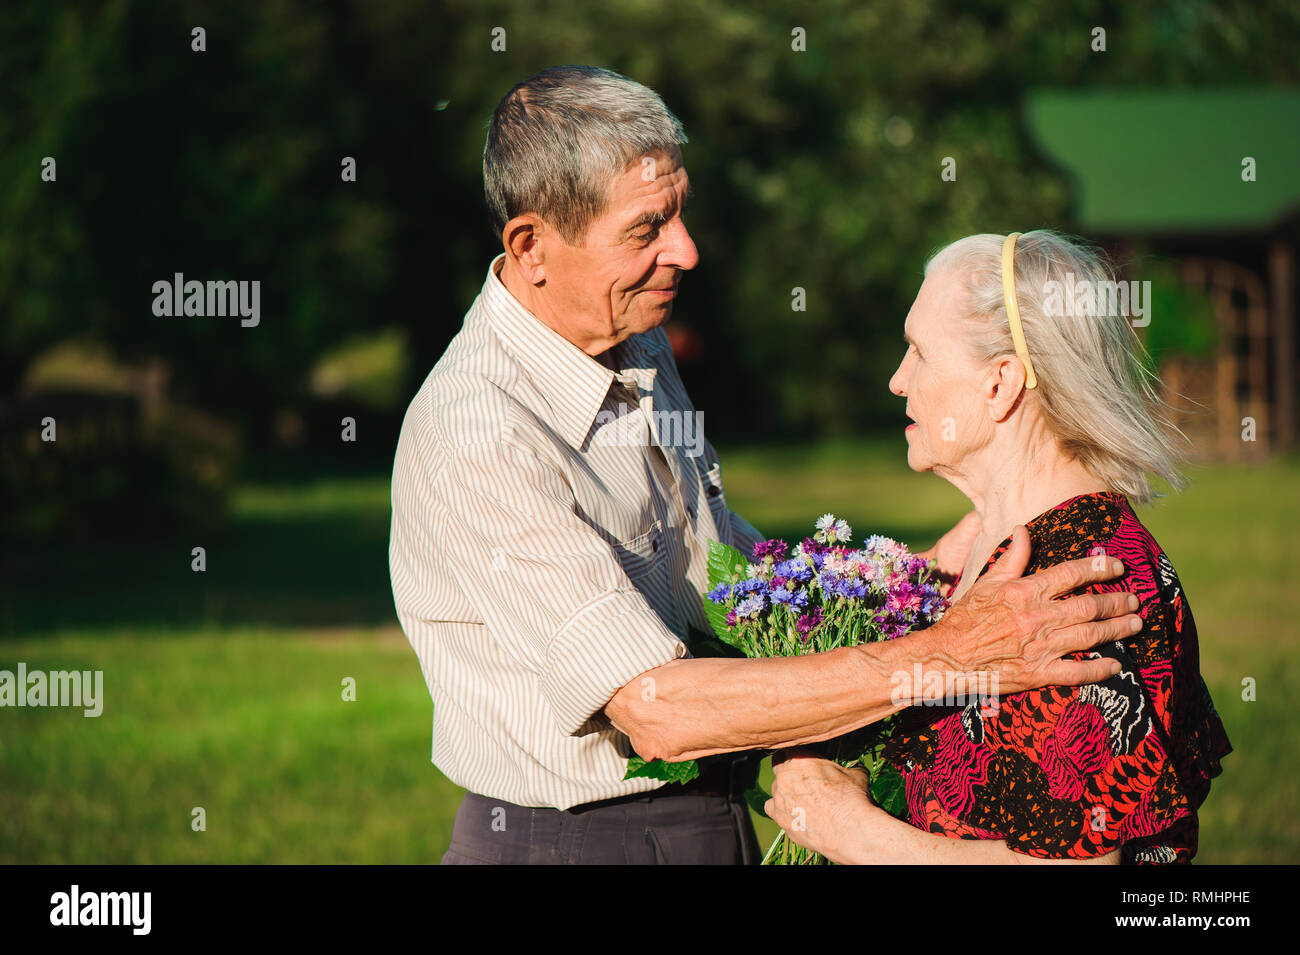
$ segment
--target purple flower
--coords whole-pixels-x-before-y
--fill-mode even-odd
[[[788,546],[785,541],[778,539],[770,539],[758,542],[754,545],[752,553],[754,562],[758,563],[769,557],[776,563],[784,560],[788,551]]]
[[[825,553],[829,548],[828,544],[818,541],[810,537],[806,537],[802,542],[801,547],[803,552],[811,557]]]
[[[736,626],[737,618],[735,610],[729,610],[726,615],[726,622],[729,627],[733,627]]]
[[[812,612],[807,614],[801,615],[797,623],[797,629],[800,634],[806,636],[814,629],[821,624],[823,619],[821,608],[814,608]]]
[[[725,583],[721,583],[713,590],[708,592],[706,596],[711,601],[715,603],[725,603],[731,593],[731,586]]]
[[[918,611],[921,607],[923,594],[920,587],[910,582],[904,582],[896,587],[891,589],[887,597],[886,608],[895,613],[904,611],[913,612]]]
[[[779,587],[772,590],[770,596],[773,603],[786,603],[790,602],[794,594],[789,590],[784,587]]]
[[[761,613],[765,608],[766,602],[762,596],[755,595],[747,597],[738,604],[735,609],[735,614],[738,619],[754,617]]]
[[[734,593],[739,598],[746,597],[756,593],[766,592],[767,586],[766,582],[760,579],[751,578],[738,582],[734,587]]]

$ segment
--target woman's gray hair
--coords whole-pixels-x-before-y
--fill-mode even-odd
[[[1179,469],[1187,439],[1169,420],[1168,408],[1159,395],[1159,379],[1145,366],[1145,352],[1124,308],[1073,308],[1063,300],[1085,280],[1097,292],[1116,288],[1114,271],[1101,249],[1047,230],[1023,233],[1016,241],[1014,254],[1015,292],[1028,352],[1038,380],[1037,388],[1025,395],[1036,395],[1046,423],[1065,453],[1080,461],[1100,482],[1142,504],[1156,496],[1148,477],[1154,474],[1179,490],[1187,484]],[[1003,235],[981,234],[959,239],[931,256],[924,273],[965,276],[969,318],[975,324],[969,339],[980,361],[1016,354],[1006,312],[1001,272]]]
[[[561,66],[544,70],[517,84],[498,104],[487,134],[483,160],[485,197],[495,231],[499,236],[510,218],[532,212],[556,228],[568,243],[577,244],[585,237],[589,224],[605,210],[612,179],[638,158],[659,150],[675,155],[687,140],[680,123],[654,91],[613,71],[587,66]]]

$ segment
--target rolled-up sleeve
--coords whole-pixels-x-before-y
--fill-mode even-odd
[[[610,543],[581,518],[573,490],[558,467],[541,459],[532,449],[507,440],[457,447],[433,479],[435,496],[446,516],[446,532],[440,535],[445,558],[491,635],[536,678],[561,733],[574,736],[624,686],[644,672],[688,654],[685,644],[667,627],[625,573]]]

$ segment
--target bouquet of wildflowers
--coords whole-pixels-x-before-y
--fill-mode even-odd
[[[828,513],[817,521],[815,534],[792,549],[781,539],[756,543],[750,560],[730,546],[714,542],[710,548],[709,581],[712,588],[705,596],[705,611],[718,639],[748,657],[789,657],[895,638],[938,621],[947,607],[928,562],[889,537],[871,536],[858,548],[850,548],[851,527]],[[879,754],[895,725],[893,717],[813,748],[844,766],[862,765],[869,775],[872,800],[898,817],[906,812],[901,777]],[[660,761],[648,763],[633,756],[627,775],[686,781],[699,772],[693,762],[665,764]],[[825,864],[825,859],[794,844],[782,833],[765,855],[764,864]],[[757,789],[750,794],[750,805],[760,809],[768,796]]]

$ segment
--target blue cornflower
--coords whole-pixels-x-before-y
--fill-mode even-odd
[[[849,578],[840,578],[837,582],[835,591],[838,596],[842,596],[848,598],[859,598],[866,595],[869,588],[867,583],[857,578],[847,577]]]
[[[802,582],[808,581],[813,575],[813,569],[805,560],[794,558],[778,563],[773,569],[774,575]]]

